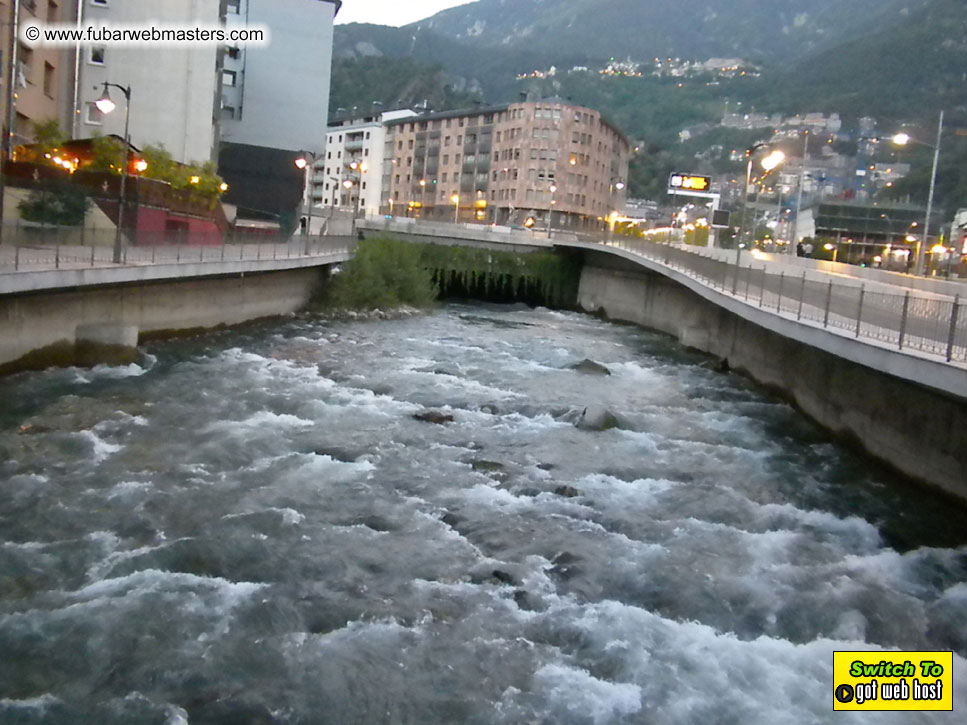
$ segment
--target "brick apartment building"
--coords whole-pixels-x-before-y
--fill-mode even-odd
[[[612,212],[623,208],[631,147],[627,138],[596,111],[552,99],[429,114],[387,122],[383,182],[383,213],[429,219],[519,225],[532,218],[538,228],[575,229],[599,227]]]

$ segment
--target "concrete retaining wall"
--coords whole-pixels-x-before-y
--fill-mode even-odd
[[[87,288],[64,291],[0,296],[0,372],[58,362],[70,362],[78,339],[78,328],[90,330],[101,326],[136,327],[141,334],[217,327],[293,312],[306,306],[323,272],[320,267],[273,272]],[[44,349],[49,349],[52,354],[45,357]]]
[[[612,319],[635,323],[676,336],[685,345],[727,359],[731,368],[746,373],[758,382],[778,390],[818,423],[835,433],[860,443],[870,454],[912,477],[939,487],[967,500],[967,401],[852,362],[796,340],[774,333],[702,298],[684,286],[657,273],[635,269],[623,260],[610,261],[596,254],[582,273],[578,304],[587,311],[604,311]]]

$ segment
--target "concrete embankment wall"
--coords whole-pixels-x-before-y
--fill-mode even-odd
[[[110,336],[102,337],[113,326],[118,326],[117,345],[123,347],[133,326],[140,335],[219,327],[294,312],[308,303],[324,272],[322,267],[273,272],[141,283],[0,296],[0,374],[23,368],[69,363],[76,359],[81,335],[92,329],[98,333],[89,341],[109,345]]]
[[[597,254],[589,255],[582,273],[578,304],[588,312],[604,311],[611,319],[630,322],[673,335],[686,345],[728,360],[730,367],[783,394],[822,426],[861,445],[869,453],[911,477],[939,487],[963,499],[967,499],[967,401],[867,367],[761,327],[713,303],[663,275]]]

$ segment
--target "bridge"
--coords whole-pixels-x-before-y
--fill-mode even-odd
[[[582,256],[583,269],[578,302],[582,308],[673,334],[685,345],[707,352],[784,395],[823,426],[845,437],[905,473],[967,498],[967,315],[963,300],[967,285],[787,256],[701,248],[622,237],[607,240],[488,227],[378,218],[359,222],[364,233],[432,243],[472,245],[526,252],[541,249]],[[21,334],[29,319],[22,306],[43,298],[45,343],[87,333],[103,343],[99,321],[121,326],[120,340],[136,341],[139,333],[221,325],[294,310],[305,304],[318,280],[317,271],[351,257],[354,239],[324,237],[308,241],[299,237],[285,244],[131,248],[123,264],[111,264],[108,248],[0,248],[0,323],[19,320]],[[0,364],[38,340],[6,335],[20,344],[0,343]],[[83,320],[63,310],[82,299]],[[59,298],[60,312],[51,312],[51,294]]]

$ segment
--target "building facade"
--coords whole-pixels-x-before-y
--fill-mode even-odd
[[[3,31],[0,35],[0,68],[0,87],[3,124],[7,124],[12,82],[13,115],[10,119],[10,147],[34,141],[34,124],[55,120],[66,134],[71,131],[75,48],[30,46],[16,40],[14,64],[11,69],[8,62],[11,56],[11,39],[9,29],[33,22],[46,23],[69,23],[75,21],[79,7],[78,0],[0,0],[0,17],[3,23]]]
[[[270,42],[263,46],[228,48],[223,61],[220,113],[222,142],[317,153],[322,152],[325,142],[329,97],[334,18],[341,4],[338,0],[225,0],[225,27],[261,25],[270,31]]]
[[[270,31],[268,45],[225,49],[221,66],[219,172],[231,186],[224,200],[238,208],[241,217],[276,219],[283,228],[297,224],[303,205],[306,175],[295,166],[295,160],[306,154],[320,158],[325,151],[334,19],[341,4],[340,0],[223,0],[224,25],[261,25]]]
[[[381,112],[368,116],[335,120],[329,124],[324,155],[317,160],[310,184],[313,203],[317,206],[357,210],[367,216],[378,215],[383,204],[384,153],[387,123],[417,116],[416,112],[407,109]]]
[[[625,136],[596,111],[552,99],[429,114],[387,122],[383,205],[385,213],[435,219],[573,229],[598,228],[623,206],[632,145]]]
[[[214,44],[187,48],[176,48],[152,46],[81,46],[79,51],[72,137],[88,138],[98,134],[123,136],[125,120],[125,100],[116,88],[109,91],[118,108],[110,114],[101,114],[94,102],[102,95],[104,82],[130,87],[130,134],[132,143],[138,147],[161,144],[180,162],[205,162],[214,158],[219,80],[217,68],[220,49]],[[142,0],[80,0],[81,22],[96,24],[185,24],[214,25],[219,23],[221,0],[169,0],[147,3]]]

